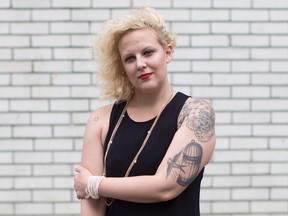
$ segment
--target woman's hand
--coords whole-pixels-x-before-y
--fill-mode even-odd
[[[88,178],[92,175],[90,171],[89,171],[83,167],[77,167],[79,168],[75,168],[75,170],[76,174],[74,178],[74,189],[76,192],[77,198],[80,199],[84,199],[86,195],[85,188],[86,190],[87,186]]]

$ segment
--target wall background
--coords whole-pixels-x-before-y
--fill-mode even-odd
[[[193,96],[205,98],[213,103],[217,116],[217,127],[218,141],[213,161],[206,169],[201,196],[202,215],[252,216],[287,216],[288,210],[288,24],[288,0],[145,0],[146,5],[157,7],[166,19],[170,30],[178,35],[178,46],[169,70],[169,77],[175,88]],[[80,162],[84,126],[90,111],[109,102],[100,98],[95,78],[94,68],[89,48],[97,31],[105,20],[129,8],[144,4],[139,0],[106,1],[94,0],[0,0],[0,215],[78,215],[80,207],[79,203],[73,191],[73,168]]]

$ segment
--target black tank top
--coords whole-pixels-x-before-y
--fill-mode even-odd
[[[136,163],[132,169],[129,176],[147,175],[151,175],[155,174],[170,144],[177,129],[177,122],[178,116],[188,96],[182,93],[178,92],[164,109],[154,128],[150,137],[139,157]],[[130,202],[119,200],[115,200],[111,206],[107,206],[106,216],[183,216],[200,216],[199,209],[199,200],[200,186],[203,175],[204,168],[194,181],[176,198],[165,202],[147,204]],[[143,122],[136,122],[132,120],[126,112],[124,117],[115,135],[114,139],[107,156],[106,167],[107,165],[106,177],[123,177],[125,174],[131,162],[138,151],[144,140],[148,131],[153,123],[154,119]],[[112,109],[109,128],[105,142],[104,149],[106,151],[108,143],[114,128],[127,101],[119,103],[115,103]]]

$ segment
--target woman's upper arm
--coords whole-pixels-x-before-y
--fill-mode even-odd
[[[81,162],[81,166],[87,169],[94,175],[103,175],[103,161],[104,149],[103,145],[107,132],[109,125],[109,118],[110,114],[111,106],[107,106],[99,109],[91,113],[88,120],[86,125],[85,130],[83,141],[83,145]],[[98,200],[88,199],[84,199],[81,203],[81,214],[86,216],[91,215],[104,215],[105,209],[105,205],[103,199]]]
[[[178,121],[179,128],[174,137],[169,148],[158,169],[156,175],[165,176],[167,185],[168,195],[168,199],[175,197],[185,189],[197,176],[203,168],[211,159],[216,142],[215,133],[215,116],[213,108],[207,101],[200,99],[189,98],[185,103],[180,113]]]

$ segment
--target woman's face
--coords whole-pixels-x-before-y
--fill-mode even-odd
[[[160,87],[168,82],[167,75],[167,63],[171,62],[172,54],[172,48],[169,44],[166,49],[161,46],[155,33],[149,28],[139,29],[131,31],[125,34],[120,40],[118,45],[118,49],[120,54],[122,64],[127,75],[134,87],[136,92],[139,91],[148,92],[152,91],[156,88]]]

